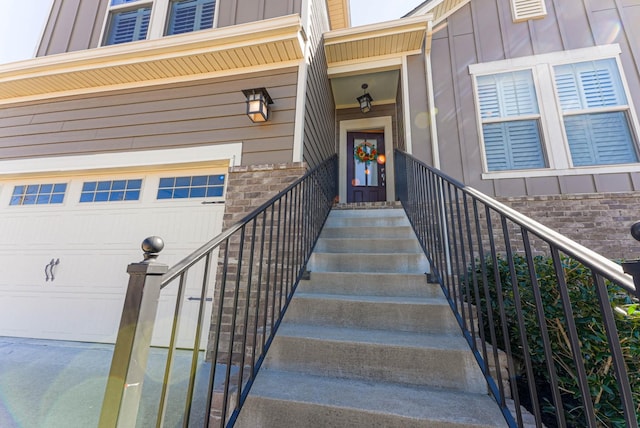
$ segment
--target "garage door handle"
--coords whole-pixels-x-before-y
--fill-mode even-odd
[[[201,301],[201,298],[197,297],[188,297],[187,300],[192,301]],[[212,298],[206,298],[206,301],[211,301],[214,299]]]
[[[60,263],[60,259],[51,259],[51,260],[45,267],[45,271],[46,281],[50,281],[48,280],[54,281],[55,279],[54,271],[54,267],[58,265]]]

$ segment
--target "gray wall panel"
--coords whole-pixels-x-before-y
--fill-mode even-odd
[[[515,178],[511,179],[506,179],[500,180],[495,182],[495,196],[500,197],[521,196],[527,193],[526,183],[524,178]]]
[[[101,31],[107,6],[108,0],[91,1],[85,0],[54,0],[52,11],[45,27],[38,51],[36,56],[42,56],[87,49],[98,46]]]
[[[523,191],[525,195],[539,195],[563,193],[588,193],[598,191],[628,191],[639,187],[635,184],[638,179],[627,173],[617,174],[598,180],[593,175],[535,178],[527,178],[524,186],[499,182],[512,179],[482,180],[481,152],[471,77],[467,68],[471,64],[579,48],[592,47],[596,44],[618,43],[622,49],[621,62],[636,112],[640,105],[640,41],[638,37],[640,17],[640,0],[547,0],[548,17],[516,24],[512,22],[508,0],[473,0],[449,18],[445,25],[438,27],[432,42],[432,57],[440,151],[442,169],[448,174],[474,187],[488,189],[489,193]]]
[[[31,103],[0,110],[0,159],[77,154],[231,143],[244,142],[244,162],[252,162],[261,157],[274,162],[290,162],[293,145],[297,69],[291,68],[281,70],[196,82],[67,98],[40,103]],[[266,86],[274,100],[271,120],[264,124],[252,124],[245,113],[245,97],[240,90],[259,86]]]
[[[300,13],[302,0],[218,0],[218,26],[223,27],[262,20],[296,13]]]
[[[307,69],[307,78],[305,100],[303,146],[303,159],[309,166],[313,167],[338,151],[336,145],[335,108],[334,100],[327,73],[327,63],[324,50],[322,34],[330,29],[324,1],[312,1],[310,11],[308,33],[310,45],[310,60]]]
[[[427,91],[425,75],[425,64],[423,55],[409,56],[407,61],[408,71],[408,75],[410,114],[410,120],[412,140],[412,150],[414,155],[428,163],[432,164],[432,151],[430,135],[429,116],[427,102]],[[403,122],[404,116],[399,116],[400,121]],[[401,94],[402,88],[400,85],[399,91]]]
[[[527,194],[539,195],[550,194],[560,194],[560,185],[557,177],[531,177],[526,179]]]
[[[612,192],[629,191],[633,190],[633,184],[629,174],[603,174],[594,176],[597,192]]]
[[[475,0],[471,5],[474,28],[476,28],[475,34],[477,50],[478,60],[482,62],[494,61],[504,59],[504,53],[502,49],[495,49],[496,46],[503,46],[503,38],[500,29],[500,21],[498,17],[497,3],[493,0]]]
[[[563,176],[559,177],[560,188],[562,193],[592,193],[596,192],[596,189],[593,176],[589,175],[578,175],[574,176]]]

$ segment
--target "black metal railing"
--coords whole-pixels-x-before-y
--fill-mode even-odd
[[[306,174],[259,208],[200,248],[163,274],[158,282],[160,288],[175,290],[175,312],[160,393],[153,401],[158,404],[156,421],[145,420],[144,425],[164,426],[168,417],[172,420],[168,425],[197,426],[233,426],[299,281],[304,276],[306,264],[337,194],[337,156],[333,156]],[[128,333],[135,329],[131,320],[140,318],[146,304],[128,305],[128,301],[144,300],[144,297],[130,297],[128,292],[101,416],[100,427],[122,426],[122,419],[126,426],[134,426],[142,393],[135,389],[144,374],[150,339],[139,346],[136,341],[139,336],[150,336],[149,326],[144,334]],[[200,291],[197,325],[192,335],[191,360],[181,409],[174,409],[176,400],[173,396],[169,399],[169,388],[174,382],[173,368],[177,352],[177,337],[181,333],[180,321],[188,283],[193,281],[196,276]],[[212,320],[205,317],[207,300],[211,293],[212,269],[217,269]],[[210,328],[207,364],[202,364],[202,338]],[[142,372],[130,377],[131,366],[142,365]],[[148,253],[159,252],[150,239]],[[154,313],[138,323],[153,323]],[[150,298],[157,303],[158,298],[154,293]],[[154,288],[146,284],[138,288]],[[129,404],[129,396],[135,396]]]
[[[451,178],[405,153],[395,151],[397,193],[431,264],[430,279],[440,284],[487,381],[490,392],[495,398],[510,426],[523,426],[526,422],[536,426],[584,427],[609,426],[637,427],[640,402],[640,318],[639,293],[630,277],[616,264],[485,195]]]

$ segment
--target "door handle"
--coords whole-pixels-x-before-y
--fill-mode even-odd
[[[52,258],[50,262],[46,265],[45,266],[45,271],[46,281],[50,281],[48,280],[54,281],[55,279],[54,271],[54,267],[58,265],[60,263],[60,259],[54,259]]]

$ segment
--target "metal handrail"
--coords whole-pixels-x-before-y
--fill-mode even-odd
[[[233,426],[296,288],[306,269],[306,265],[337,194],[337,156],[334,155],[311,170],[235,224],[196,250],[170,269],[156,261],[163,245],[161,238],[152,237],[145,240],[145,262],[130,265],[131,275],[101,415],[100,427],[134,426],[142,392],[142,384],[160,292],[177,283],[173,320],[161,387],[155,423],[156,427],[164,427],[167,418],[180,419],[182,426]],[[169,398],[169,390],[172,383],[184,302],[198,300],[198,316],[192,344],[188,346],[191,356],[182,412],[175,413],[175,397]],[[213,275],[210,269],[217,269],[212,321],[204,317]],[[204,332],[210,333],[208,359],[210,363],[202,364],[201,337]],[[200,289],[200,298],[186,298],[187,285],[193,276],[198,277],[195,283]],[[172,411],[167,410],[171,401]],[[202,404],[204,394],[207,400]]]
[[[406,153],[395,150],[397,193],[431,265],[430,277],[440,284],[467,341],[509,426],[523,426],[524,402],[538,426],[597,426],[622,423],[629,427],[638,427],[640,407],[640,378],[636,373],[639,368],[630,344],[637,332],[621,338],[618,328],[640,329],[640,318],[616,318],[612,306],[622,301],[640,309],[639,292],[632,278],[617,264],[503,204],[427,165]],[[591,355],[583,348],[593,346],[603,346],[602,355]],[[593,385],[595,381],[602,382],[610,370],[614,375],[614,383]],[[577,328],[584,323],[593,330],[593,339]],[[549,331],[557,326],[556,334],[564,338],[560,344]],[[577,300],[581,293],[592,297],[584,303]],[[553,411],[550,415],[543,407],[544,399]],[[601,399],[605,386],[612,397]],[[604,367],[592,359],[604,357]],[[593,386],[603,391],[593,397]],[[583,275],[571,280],[571,272]],[[574,397],[567,397],[566,391],[573,391]],[[516,358],[521,363],[516,370]],[[610,423],[607,418],[617,418]]]

